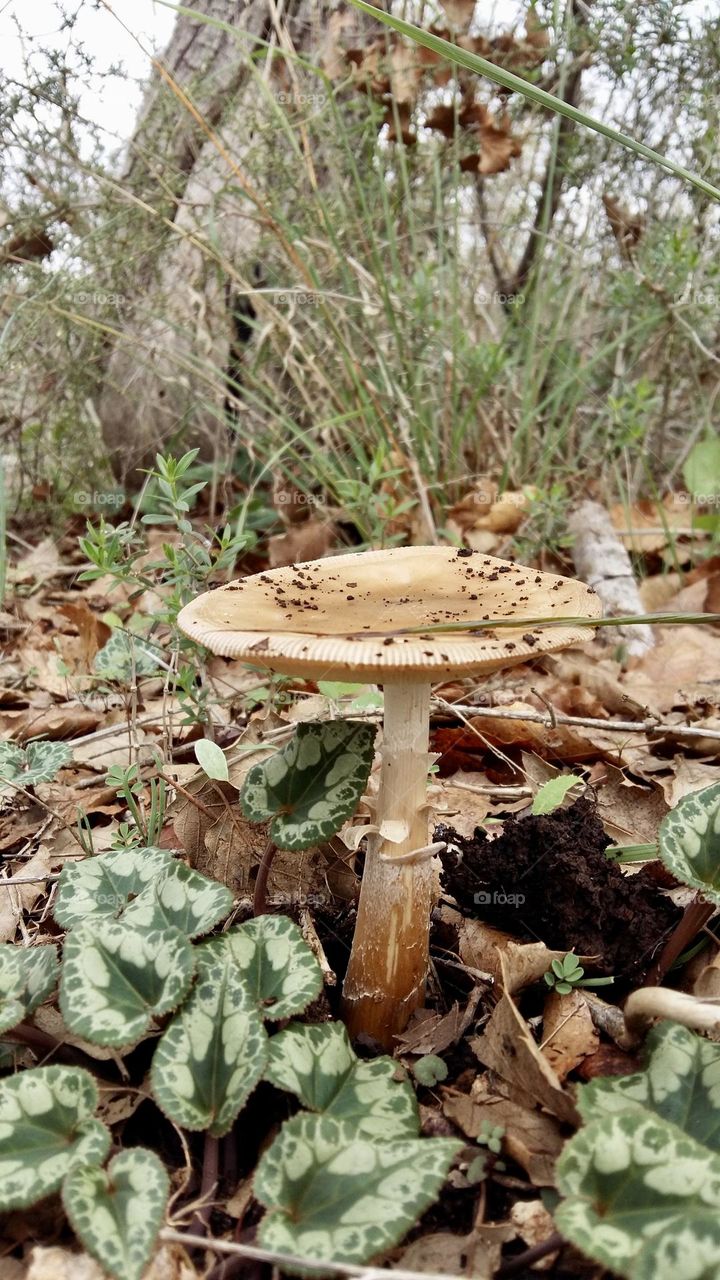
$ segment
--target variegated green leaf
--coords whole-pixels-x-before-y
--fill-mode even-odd
[[[15,1026],[34,1010],[56,987],[59,966],[56,947],[51,945],[28,947],[9,944],[0,946],[0,1032],[4,1032]]]
[[[407,1080],[401,1078],[402,1068],[388,1056],[364,1062],[353,1051],[344,1025],[339,1022],[317,1025],[292,1025],[271,1038],[266,1078],[278,1087],[294,1093],[305,1107],[351,1124],[358,1135],[380,1138],[417,1137],[419,1130],[419,1119],[414,1091]]]
[[[81,1069],[62,1066],[51,1066],[27,1070],[0,1082],[0,1208],[5,1211],[31,1205],[57,1189],[68,1171],[76,1165],[91,1166],[100,1164],[106,1156],[111,1140],[110,1132],[93,1116],[98,1102],[97,1088],[91,1074]]]
[[[123,911],[122,919],[137,928],[152,929],[175,927],[192,939],[206,933],[229,914],[233,903],[232,893],[227,887],[206,877],[183,863],[173,860],[156,880],[152,881]]]
[[[625,1111],[646,1109],[671,1122],[720,1156],[720,1045],[704,1039],[679,1024],[664,1021],[648,1034],[645,1045],[646,1070],[629,1075],[595,1079],[578,1090],[578,1107],[584,1119],[590,1121]]]
[[[169,1179],[161,1162],[152,1151],[138,1147],[122,1152],[111,1161],[106,1171],[99,1168],[75,1167],[65,1179],[62,1195],[65,1210],[76,1233],[87,1250],[115,1280],[140,1280],[152,1254],[157,1235],[163,1220],[169,1192]]]
[[[674,809],[662,820],[659,830],[659,850],[661,859],[677,879],[699,890],[712,902],[720,906],[720,782],[700,791],[694,792],[682,798]]]
[[[565,1147],[557,1166],[558,1188],[566,1198],[556,1212],[557,1224],[565,1236],[595,1260],[629,1280],[677,1280],[717,1275],[712,1269],[720,1252],[720,1236],[707,1217],[711,1205],[716,1219],[720,1201],[720,1046],[704,1040],[682,1026],[664,1022],[651,1032],[646,1042],[646,1070],[627,1076],[595,1080],[578,1090],[578,1108],[588,1123]],[[684,1243],[681,1261],[675,1244],[681,1235]]]
[[[74,863],[66,862],[62,869],[53,910],[57,922],[64,928],[72,928],[93,917],[119,917],[131,899],[138,896],[174,863],[171,851],[149,847],[112,851]]]
[[[720,1158],[668,1122],[644,1111],[628,1111],[591,1122],[566,1144],[556,1169],[558,1189],[566,1198],[554,1213],[560,1232],[587,1255],[628,1280],[636,1280],[636,1264],[643,1246],[664,1231],[692,1230],[693,1217],[699,1213],[704,1217],[710,1208],[720,1212]],[[692,1253],[685,1258],[683,1276],[693,1276]],[[670,1280],[679,1273],[656,1273],[658,1280]]]
[[[208,1129],[211,1135],[220,1136],[226,1133],[263,1074],[267,1059],[267,1036],[260,1013],[229,950],[212,952],[207,945],[197,948],[197,977],[191,996],[166,1030],[155,1052],[151,1073],[152,1091],[160,1107],[177,1125],[191,1130]]]
[[[144,933],[123,922],[102,920],[90,922],[71,931],[65,943],[60,990],[60,1006],[68,1029],[90,1041],[101,1045],[122,1046],[133,1044],[147,1031],[153,1017],[174,1010],[186,994],[192,980],[194,961],[192,944],[175,929],[157,930]]]
[[[246,817],[256,823],[271,819],[270,836],[279,848],[290,850],[302,850],[329,839],[354,812],[365,788],[372,764],[376,727],[347,719],[329,722],[299,725],[293,738],[286,747],[256,765],[248,772],[240,794],[240,803]]]
[[[133,673],[137,677],[152,676],[162,665],[162,648],[117,627],[106,643],[97,653],[94,660],[95,671],[109,680],[128,683],[133,677]]]
[[[68,743],[55,741],[38,741],[29,743],[25,749],[12,742],[0,742],[0,792],[13,790],[12,783],[25,788],[32,787],[38,783],[51,781],[61,769],[72,760],[72,750]]]
[[[285,1019],[302,1013],[321,992],[323,983],[321,970],[312,952],[303,939],[300,929],[288,917],[264,915],[231,929],[203,945],[203,951],[211,955],[230,954],[265,1019],[273,1020]]]
[[[379,1142],[358,1135],[353,1125],[322,1116],[300,1114],[286,1123],[257,1166],[253,1192],[269,1211],[260,1224],[259,1241],[264,1247],[297,1255],[314,1264],[332,1260],[363,1263],[397,1244],[436,1198],[461,1143],[445,1139],[391,1139]]]

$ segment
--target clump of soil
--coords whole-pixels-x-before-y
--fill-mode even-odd
[[[604,853],[610,842],[591,802],[583,797],[570,807],[545,815],[507,819],[502,835],[491,839],[479,828],[472,839],[461,838],[451,826],[436,827],[434,839],[448,841],[442,856],[444,889],[455,898],[461,911],[527,940],[541,940],[549,947],[598,957],[597,969],[636,982],[644,977],[654,957],[683,914],[660,890],[645,870],[627,876]]]

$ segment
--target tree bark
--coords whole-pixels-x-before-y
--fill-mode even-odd
[[[351,21],[360,35],[368,24],[341,0],[287,0],[282,10],[271,0],[196,0],[194,7],[209,18],[229,25],[230,30],[179,15],[167,50],[157,65],[144,99],[121,180],[132,232],[126,248],[125,296],[128,320],[111,344],[99,409],[106,445],[114,470],[123,479],[151,462],[156,450],[197,446],[221,465],[232,446],[226,413],[228,374],[236,360],[238,333],[234,302],[238,298],[252,317],[251,295],[258,276],[258,246],[262,232],[278,230],[264,202],[262,156],[252,127],[262,121],[261,77],[269,84],[284,73],[284,59],[277,49],[290,46],[311,61],[319,61],[340,25],[346,39]],[[303,287],[292,245],[285,245],[299,286]]]

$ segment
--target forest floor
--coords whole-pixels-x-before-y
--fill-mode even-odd
[[[720,781],[720,629],[691,624],[655,627],[654,644],[642,657],[626,660],[606,632],[583,648],[539,658],[478,682],[461,679],[432,689],[430,829],[443,844],[442,898],[433,915],[428,1000],[396,1042],[395,1057],[416,1091],[423,1135],[459,1138],[463,1148],[437,1202],[381,1261],[399,1269],[471,1276],[599,1276],[606,1273],[559,1237],[553,1218],[556,1158],[578,1124],[577,1088],[598,1077],[639,1071],[641,1042],[629,1035],[621,1010],[628,993],[646,985],[717,997],[718,951],[712,920],[691,921],[696,892],[676,880],[657,855],[660,824],[684,797]],[[12,527],[6,600],[0,616],[0,745],[65,744],[36,781],[29,755],[18,774],[0,754],[0,945],[62,944],[63,931],[52,913],[62,868],[134,840],[128,785],[145,823],[152,815],[151,783],[165,786],[156,844],[231,890],[234,924],[251,918],[253,887],[265,837],[242,816],[237,799],[245,774],[269,746],[282,745],[297,724],[355,714],[381,720],[378,692],[283,678],[269,686],[249,667],[215,656],[207,662],[203,711],[228,762],[228,781],[214,783],[199,766],[193,748],[206,731],[171,687],[171,629],[154,629],[160,659],[151,671],[107,643],[156,615],[163,585],[139,595],[114,577],[84,581],[76,526],[59,537],[36,537],[27,521]],[[118,1150],[144,1143],[160,1155],[170,1173],[174,1201],[147,1277],[166,1280],[258,1274],[260,1263],[242,1252],[255,1241],[260,1208],[252,1190],[256,1161],[293,1106],[265,1081],[252,1095],[240,1120],[214,1151],[203,1133],[179,1131],[154,1104],[147,1076],[157,1025],[120,1054],[69,1031],[53,994],[4,1038],[5,1069],[70,1062],[88,1068],[101,1082],[101,1115]],[[350,851],[336,838],[304,854],[278,853],[269,877],[267,911],[290,915],[322,964],[325,991],[305,1015],[310,1022],[335,1017],[354,926],[357,880]],[[6,1216],[0,1235],[0,1280],[99,1280],[103,1270],[87,1254],[79,1255],[58,1194]],[[645,608],[690,613],[716,609],[720,564],[699,557],[692,541],[655,528],[633,552]],[[238,1245],[227,1261],[211,1247],[181,1248],[172,1229]],[[594,989],[563,982],[559,972],[569,953],[579,958],[586,979],[613,979]],[[428,1056],[442,1060],[436,1078],[421,1084],[414,1068]],[[543,789],[561,774],[576,779],[563,796]],[[268,564],[257,552],[240,572]],[[508,550],[500,535],[493,535],[496,554]]]

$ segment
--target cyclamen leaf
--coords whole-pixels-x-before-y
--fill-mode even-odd
[[[111,1140],[110,1131],[93,1116],[98,1103],[97,1087],[91,1075],[83,1069],[61,1066],[30,1069],[0,1082],[0,1207],[4,1211],[29,1206],[57,1190],[68,1171],[76,1165],[89,1166],[100,1164],[106,1156]]]
[[[213,957],[230,955],[265,1020],[280,1020],[302,1013],[320,994],[323,984],[322,972],[312,952],[304,940],[300,929],[287,916],[260,916],[228,931],[202,945],[202,952]]]
[[[277,1087],[293,1092],[304,1106],[338,1120],[350,1122],[356,1134],[379,1138],[416,1137],[419,1131],[419,1119],[414,1092],[408,1081],[398,1078],[399,1065],[387,1056],[368,1061],[360,1060],[352,1049],[345,1027],[339,1023],[319,1025],[292,1025],[271,1038],[266,1078]]]
[[[700,890],[709,901],[720,906],[720,782],[711,786],[683,797],[672,811],[663,818],[659,830],[659,851],[661,860],[679,880]]]
[[[132,898],[139,896],[149,885],[166,871],[174,861],[171,851],[150,847],[143,847],[109,852],[74,863],[66,863],[62,868],[53,910],[56,921],[64,928],[71,928],[84,922],[90,917],[118,917]]]
[[[253,822],[263,822],[271,819],[270,836],[278,847],[289,850],[302,850],[329,839],[354,812],[365,788],[372,764],[376,727],[363,723],[347,720],[299,725],[293,738],[286,747],[256,765],[248,772],[240,794],[240,802],[244,815]]]
[[[56,988],[59,966],[56,946],[50,945],[25,947],[9,944],[0,946],[0,1033],[5,1032],[15,1026],[34,1010]]]
[[[62,1195],[64,1207],[74,1229],[87,1250],[115,1280],[139,1280],[150,1260],[159,1229],[162,1223],[169,1192],[169,1179],[161,1162],[152,1151],[138,1147],[122,1152],[111,1161],[106,1171],[98,1168],[76,1167],[66,1177]]]
[[[269,1210],[259,1226],[259,1241],[263,1247],[301,1256],[316,1266],[324,1261],[365,1262],[398,1243],[437,1196],[461,1143],[445,1139],[392,1139],[381,1142],[358,1136],[353,1125],[322,1116],[302,1114],[288,1121],[258,1164],[254,1184],[255,1197]]]
[[[134,675],[140,677],[153,675],[160,667],[162,650],[137,636],[118,628],[113,632],[106,644],[96,654],[93,665],[96,672],[110,680],[121,682],[129,682]]]
[[[189,999],[167,1028],[155,1052],[151,1072],[152,1091],[159,1106],[178,1125],[190,1130],[207,1129],[215,1137],[227,1133],[250,1094],[263,1075],[267,1059],[268,1042],[262,1019],[240,972],[236,969],[230,952],[210,954],[207,945],[197,948],[197,979]]]
[[[632,1111],[605,1117],[586,1126],[567,1143],[556,1167],[558,1189],[567,1198],[554,1212],[559,1231],[586,1254],[617,1274],[636,1280],[636,1267],[643,1246],[661,1232],[684,1229],[694,1236],[692,1224],[694,1214],[706,1215],[711,1206],[720,1211],[720,1158],[667,1122],[645,1111]],[[701,1255],[700,1245],[693,1246],[683,1259],[683,1275],[702,1275],[702,1271],[692,1269]]]
[[[136,928],[149,929],[176,928],[191,938],[205,934],[229,914],[233,903],[232,893],[227,887],[206,877],[183,863],[173,860],[170,865],[129,904],[122,913],[122,919]]]
[[[704,1039],[679,1024],[663,1022],[651,1030],[645,1041],[646,1070],[631,1075],[595,1079],[579,1090],[578,1107],[583,1118],[589,1121],[626,1111],[651,1111],[676,1126],[720,1156],[720,1045]]]
[[[709,1215],[710,1206],[720,1206],[720,1045],[703,1040],[685,1027],[663,1022],[650,1033],[646,1042],[647,1065],[644,1071],[628,1076],[594,1080],[578,1091],[578,1108],[588,1123],[565,1147],[557,1166],[558,1188],[567,1198],[556,1212],[557,1223],[565,1236],[590,1256],[630,1280],[650,1280],[690,1276],[713,1280],[720,1252],[717,1213]],[[678,1254],[678,1239],[683,1238],[682,1254]]]
[[[134,1043],[147,1031],[153,1017],[174,1010],[186,994],[193,977],[194,958],[191,943],[175,929],[159,930],[143,933],[123,922],[89,922],[71,931],[65,943],[60,992],[60,1007],[68,1029],[93,1043],[120,1047]]]
[[[0,793],[14,789],[8,783],[14,783],[21,787],[28,788],[42,782],[51,781],[61,769],[72,760],[72,749],[67,743],[51,741],[30,742],[24,749],[11,742],[0,743]]]

